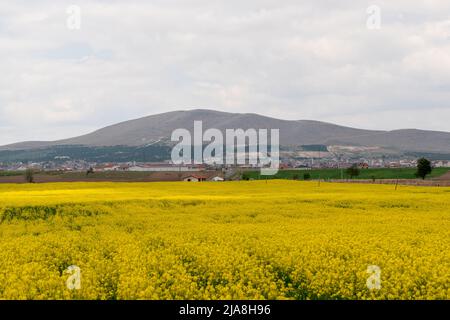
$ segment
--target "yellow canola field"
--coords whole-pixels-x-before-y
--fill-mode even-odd
[[[0,185],[0,299],[450,299],[450,188],[399,187],[397,191],[390,185],[339,184],[284,181],[252,181],[217,183],[83,183]],[[81,275],[78,289],[68,286],[68,266],[78,266]],[[373,274],[367,272],[369,266],[380,267],[378,287],[369,287]]]

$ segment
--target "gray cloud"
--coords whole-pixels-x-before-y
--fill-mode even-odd
[[[408,127],[450,131],[450,3],[446,0],[349,1],[237,0],[80,1],[18,1],[0,4],[0,144],[24,140],[57,139],[81,134],[108,124],[150,114],[180,109],[209,108],[233,112],[253,112],[289,119],[313,119],[372,129],[392,129]],[[82,11],[81,30],[69,30],[66,26],[66,8],[72,4],[79,5]],[[377,4],[382,10],[381,30],[367,30],[367,6]]]

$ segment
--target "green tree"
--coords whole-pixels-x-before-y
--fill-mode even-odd
[[[88,176],[90,174],[94,174],[94,170],[91,166],[86,172],[86,176]]]
[[[427,178],[425,177],[432,172],[432,168],[431,163],[428,159],[424,158],[422,158],[417,161],[417,169],[416,176],[421,178],[423,179]]]
[[[311,174],[309,173],[304,173],[303,177],[305,181],[306,180],[310,180],[311,178]]]
[[[355,177],[359,176],[360,172],[357,165],[355,164],[354,164],[346,170],[346,174],[352,179]]]
[[[27,168],[24,174],[26,182],[31,183],[35,182],[34,181],[34,174],[33,170],[28,168],[28,170]]]

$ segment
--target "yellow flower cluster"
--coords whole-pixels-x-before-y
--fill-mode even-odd
[[[399,187],[396,191],[393,186],[341,184],[283,181],[217,183],[89,183],[0,185],[0,299],[450,299],[450,188]],[[67,285],[69,266],[77,266],[81,269],[80,289],[70,289]],[[369,288],[368,266],[380,267],[379,288]]]

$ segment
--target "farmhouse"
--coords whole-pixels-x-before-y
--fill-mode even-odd
[[[185,176],[187,177],[183,178],[183,181],[190,182],[199,182],[206,181],[206,177],[198,175],[191,175],[189,176]]]

